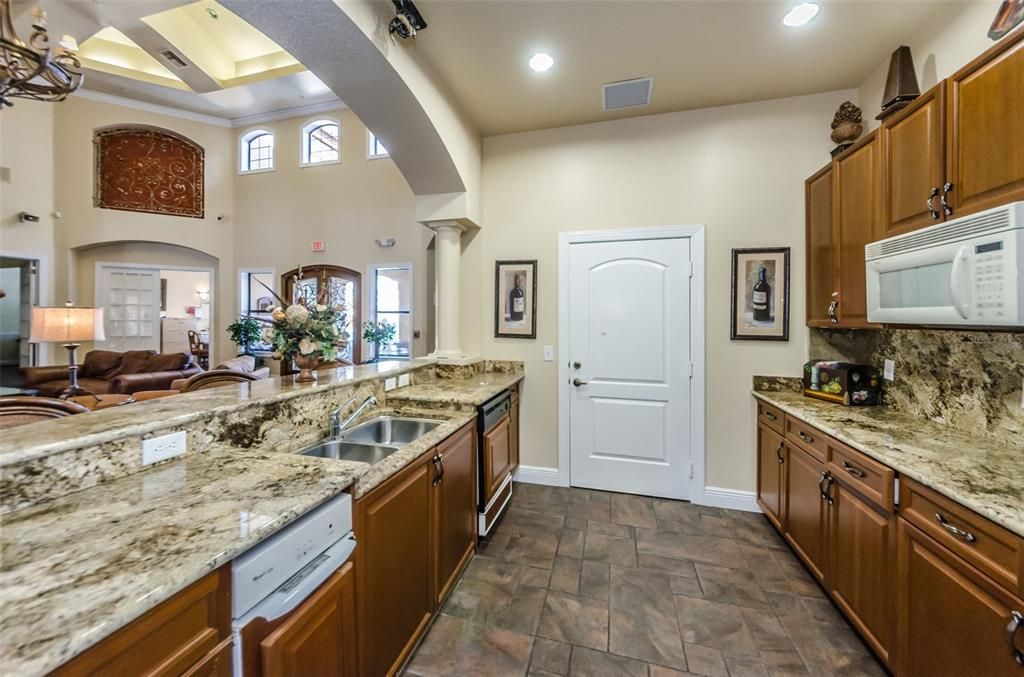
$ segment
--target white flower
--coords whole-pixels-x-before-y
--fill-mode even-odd
[[[276,307],[272,312],[272,319],[275,321],[281,321],[285,319],[285,313],[281,307]]]
[[[273,339],[273,329],[270,327],[266,327],[262,330],[261,337],[263,343],[271,343]]]
[[[285,318],[290,325],[294,326],[298,326],[309,320],[309,311],[304,305],[296,304],[288,307],[284,312]]]
[[[324,312],[326,311],[328,307],[326,305],[322,304],[316,304],[315,309],[319,312]]]
[[[308,338],[303,338],[299,343],[299,349],[301,354],[306,355],[311,354],[316,351],[318,347],[317,343]]]

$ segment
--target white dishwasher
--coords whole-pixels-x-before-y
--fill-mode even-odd
[[[356,545],[352,530],[352,500],[350,495],[342,494],[329,500],[235,559],[232,564],[232,600],[233,672],[236,677],[266,674],[273,663],[278,669],[289,664],[300,665],[304,657],[294,655],[304,647],[283,636],[292,625],[301,624],[306,601],[314,602],[320,590],[352,558]],[[355,628],[339,626],[338,633],[351,633]],[[282,658],[279,647],[287,645],[287,655]],[[310,651],[321,652],[325,647],[309,647]],[[339,637],[333,644],[344,646]],[[322,656],[314,661],[323,666]]]

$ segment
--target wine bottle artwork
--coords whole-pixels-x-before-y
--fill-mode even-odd
[[[767,322],[771,320],[771,286],[767,280],[767,269],[762,266],[758,273],[758,278],[752,288],[752,301],[753,317],[754,321],[763,322]]]
[[[515,274],[513,286],[509,293],[509,299],[507,316],[511,322],[519,322],[523,320],[525,313],[525,293],[522,288],[521,283],[521,275]]]
[[[537,311],[537,260],[505,260],[496,262],[495,268],[494,305],[495,328],[494,333],[495,337],[532,339],[536,337]]]

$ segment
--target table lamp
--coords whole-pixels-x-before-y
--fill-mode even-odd
[[[76,363],[76,351],[82,341],[105,341],[103,314],[103,309],[75,307],[69,302],[63,307],[33,307],[31,314],[31,328],[29,341],[36,343],[43,342],[62,343],[69,353],[69,386],[59,395],[63,399],[84,394],[93,394],[78,386],[78,367]]]

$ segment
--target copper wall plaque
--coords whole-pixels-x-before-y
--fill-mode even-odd
[[[204,149],[190,141],[172,133],[152,128],[131,127],[99,131],[95,134],[96,158],[96,206],[102,208],[200,218],[204,217]]]

